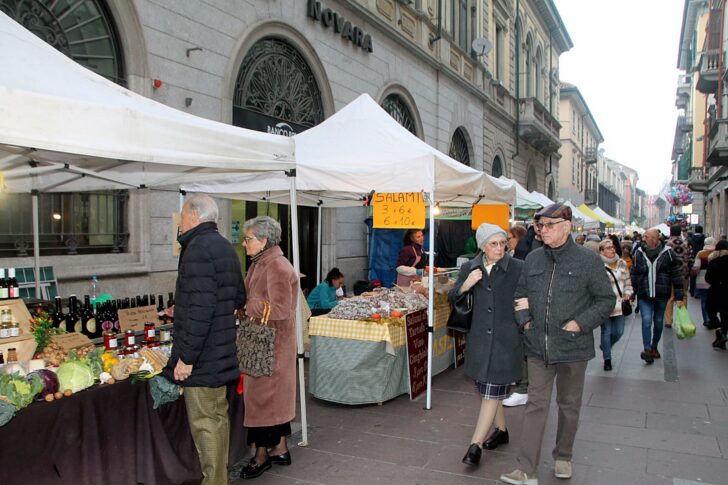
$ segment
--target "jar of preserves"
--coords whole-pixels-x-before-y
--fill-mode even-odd
[[[10,325],[10,337],[18,337],[20,334],[20,327],[18,322],[12,322]]]
[[[135,334],[133,330],[130,329],[125,331],[124,338],[124,343],[126,347],[133,347],[135,344]]]
[[[15,362],[18,360],[16,350],[15,348],[9,348],[8,351],[6,362],[8,363]]]
[[[0,323],[11,323],[12,321],[12,310],[10,309],[4,309],[0,311]]]
[[[103,335],[104,341],[104,346],[106,351],[115,351],[118,347],[118,339],[116,334],[112,331],[106,331]]]
[[[150,322],[146,322],[144,325],[144,340],[145,344],[152,342],[156,340],[156,331],[154,323]]]
[[[10,338],[10,323],[4,321],[0,323],[0,339]]]

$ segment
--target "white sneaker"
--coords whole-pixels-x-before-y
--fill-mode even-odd
[[[537,477],[529,477],[526,473],[522,471],[517,469],[507,474],[500,475],[500,480],[506,483],[514,485],[538,485],[538,481]]]
[[[522,394],[514,392],[509,397],[504,400],[502,404],[507,407],[512,407],[521,405],[525,405],[528,401],[528,394]]]
[[[562,460],[556,460],[554,468],[554,477],[562,479],[568,479],[572,477],[572,465],[570,461]]]

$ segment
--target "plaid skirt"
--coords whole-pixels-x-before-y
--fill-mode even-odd
[[[505,400],[510,394],[511,384],[502,384],[482,383],[475,380],[475,387],[482,397],[483,399],[496,400]]]

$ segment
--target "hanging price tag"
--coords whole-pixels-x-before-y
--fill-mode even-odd
[[[373,210],[373,227],[381,229],[423,229],[425,226],[425,203],[421,193],[416,192],[412,193],[375,193],[372,200]]]

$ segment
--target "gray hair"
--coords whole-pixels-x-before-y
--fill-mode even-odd
[[[250,229],[257,239],[267,239],[268,243],[266,247],[277,245],[281,242],[281,236],[282,230],[279,222],[268,216],[259,216],[245,222],[243,228],[244,233]]]
[[[184,204],[183,209],[197,214],[200,222],[214,222],[218,219],[219,211],[217,204],[210,196],[203,194],[195,194],[186,200]]]

